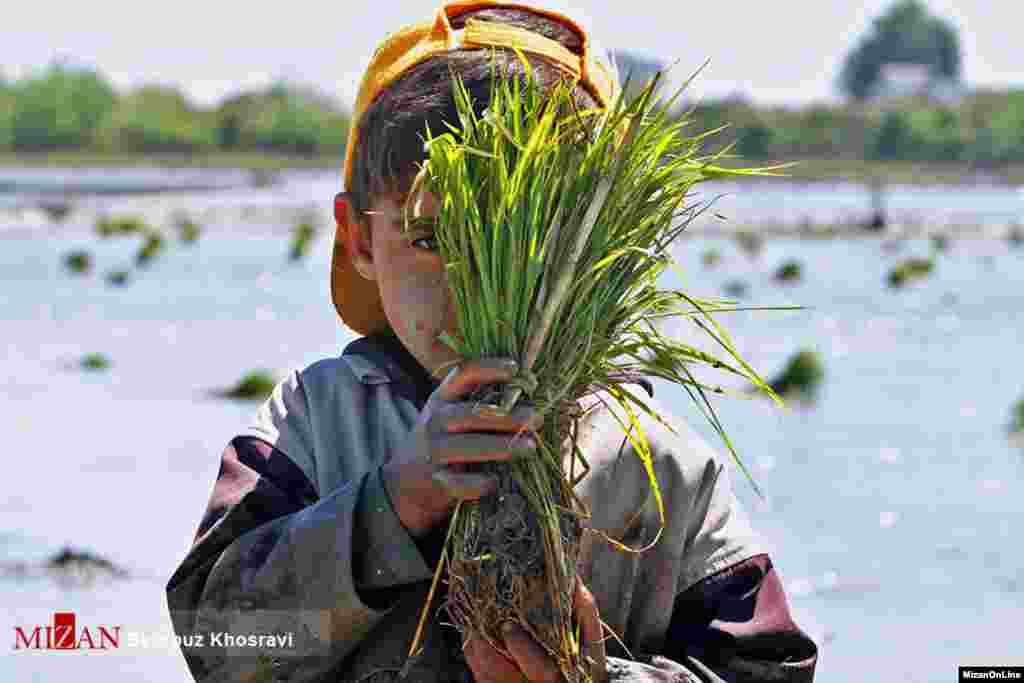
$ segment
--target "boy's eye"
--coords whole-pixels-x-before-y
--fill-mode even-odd
[[[411,242],[411,245],[416,248],[431,251],[438,251],[438,245],[435,237],[431,236],[432,237],[425,237],[416,239]]]

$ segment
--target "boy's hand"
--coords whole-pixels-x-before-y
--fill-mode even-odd
[[[505,647],[512,654],[513,660],[500,653],[483,639],[477,636],[469,636],[465,643],[464,650],[467,664],[472,672],[476,683],[564,683],[564,678],[561,674],[555,661],[527,632],[517,625],[507,624],[504,630]],[[594,683],[605,683],[608,679],[607,663],[600,619],[595,599],[578,576],[574,596],[574,610],[581,627],[581,645],[584,665],[589,664],[591,679]]]
[[[517,375],[518,365],[510,359],[484,359],[460,364],[431,395],[423,409],[403,452],[382,468],[383,481],[400,521],[414,537],[421,537],[447,518],[459,499],[476,499],[494,493],[497,487],[497,478],[491,475],[464,472],[464,464],[506,461],[521,455],[532,454],[536,449],[536,442],[529,432],[540,427],[540,420],[534,408],[524,406],[515,408],[509,415],[498,415],[474,402],[460,400],[482,386],[509,382]]]

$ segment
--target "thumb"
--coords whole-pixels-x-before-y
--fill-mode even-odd
[[[589,667],[592,683],[606,683],[609,679],[607,668],[607,660],[602,627],[596,600],[593,595],[586,587],[581,578],[577,576],[574,597],[574,611],[581,627],[581,653],[583,661]]]

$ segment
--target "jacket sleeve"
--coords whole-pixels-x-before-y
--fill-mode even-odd
[[[594,526],[631,547],[645,546],[662,529],[659,542],[638,555],[615,552],[607,544],[589,543],[586,561],[591,587],[601,604],[601,616],[625,643],[608,642],[610,672],[615,683],[650,681],[733,683],[760,681],[811,682],[818,654],[815,644],[792,621],[784,591],[763,542],[734,493],[729,472],[722,459],[685,421],[675,420],[673,433],[655,424],[643,425],[650,439],[654,468],[665,503],[666,521],[663,527],[648,494],[647,476],[628,447],[621,447],[622,455],[612,455],[618,434],[611,428],[607,439],[594,438],[592,483],[587,492]]]
[[[387,612],[393,592],[402,585],[429,579],[431,574],[417,548],[395,515],[376,469],[320,497],[306,475],[287,455],[259,438],[237,437],[225,448],[212,496],[189,553],[168,582],[167,597],[172,621],[189,668],[197,681],[263,680],[268,673],[294,681],[315,679],[339,664]],[[262,635],[282,637],[271,646],[236,639]]]
[[[781,583],[768,556],[764,554],[740,562],[709,577],[686,590],[676,598],[663,654],[638,654],[634,661],[609,657],[609,672],[614,683],[735,683],[776,682],[809,683],[813,680],[817,657],[817,646],[792,620]]]
[[[817,657],[817,646],[793,621],[781,581],[769,557],[763,553],[719,572],[691,587],[677,597],[666,643],[666,655],[686,664],[703,681],[742,683],[758,681],[785,681],[795,683],[809,683],[813,680]]]

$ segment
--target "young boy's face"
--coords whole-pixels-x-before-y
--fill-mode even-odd
[[[454,334],[456,326],[456,320],[440,254],[429,221],[419,221],[406,233],[404,219],[405,193],[376,195],[371,203],[368,218],[369,234],[357,229],[357,235],[350,234],[353,261],[362,275],[376,281],[386,315],[392,328],[404,345],[425,369],[432,372],[457,359],[457,355],[436,338],[443,331]],[[425,218],[434,217],[436,209],[432,197],[426,192],[420,196],[419,215]]]

